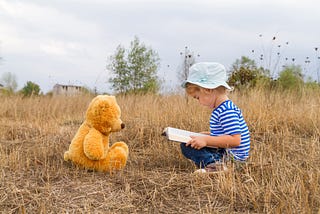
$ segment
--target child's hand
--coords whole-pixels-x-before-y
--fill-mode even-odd
[[[200,150],[198,149],[200,149],[207,146],[207,143],[205,137],[207,136],[191,136],[190,135],[191,139],[190,141],[186,143],[186,146],[189,146],[189,144],[192,148]]]

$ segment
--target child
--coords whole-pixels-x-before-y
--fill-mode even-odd
[[[226,82],[226,70],[224,66],[218,63],[212,62],[200,62],[202,63],[197,63],[190,67],[188,77],[182,85],[185,89],[188,95],[198,100],[200,104],[209,107],[212,111],[211,117],[209,122],[210,126],[210,132],[206,132],[207,136],[190,136],[191,140],[187,144],[182,143],[181,148],[182,154],[187,158],[192,160],[200,169],[195,172],[216,172],[228,170],[227,169],[223,161],[230,158],[235,161],[244,161],[249,157],[250,143],[250,134],[246,123],[239,108],[228,98],[227,93],[231,88]]]

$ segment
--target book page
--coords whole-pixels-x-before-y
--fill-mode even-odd
[[[186,143],[191,139],[190,136],[204,136],[205,134],[198,133],[184,130],[170,127],[167,127],[165,130],[166,135],[169,140],[185,143]]]

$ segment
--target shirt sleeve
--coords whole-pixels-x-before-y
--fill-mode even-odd
[[[240,120],[239,117],[238,113],[234,110],[233,109],[229,109],[225,111],[220,115],[220,122],[225,134],[230,135],[241,134]]]

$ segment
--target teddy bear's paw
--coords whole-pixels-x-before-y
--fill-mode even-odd
[[[117,142],[113,144],[110,148],[110,150],[112,150],[118,147],[118,148],[122,148],[128,156],[129,150],[129,149],[126,143],[125,143],[121,141],[119,142]]]
[[[103,159],[104,155],[105,156],[103,148],[101,145],[89,144],[84,144],[84,153],[88,159],[89,158],[91,160],[99,160]]]
[[[109,154],[110,160],[109,158],[109,163],[108,163],[111,170],[120,170],[124,168],[126,164],[128,156],[128,150],[124,149],[126,148],[120,147],[119,146],[109,150]]]
[[[103,155],[95,154],[87,153],[85,152],[86,157],[90,159],[91,160],[95,161],[100,160],[103,158]]]

